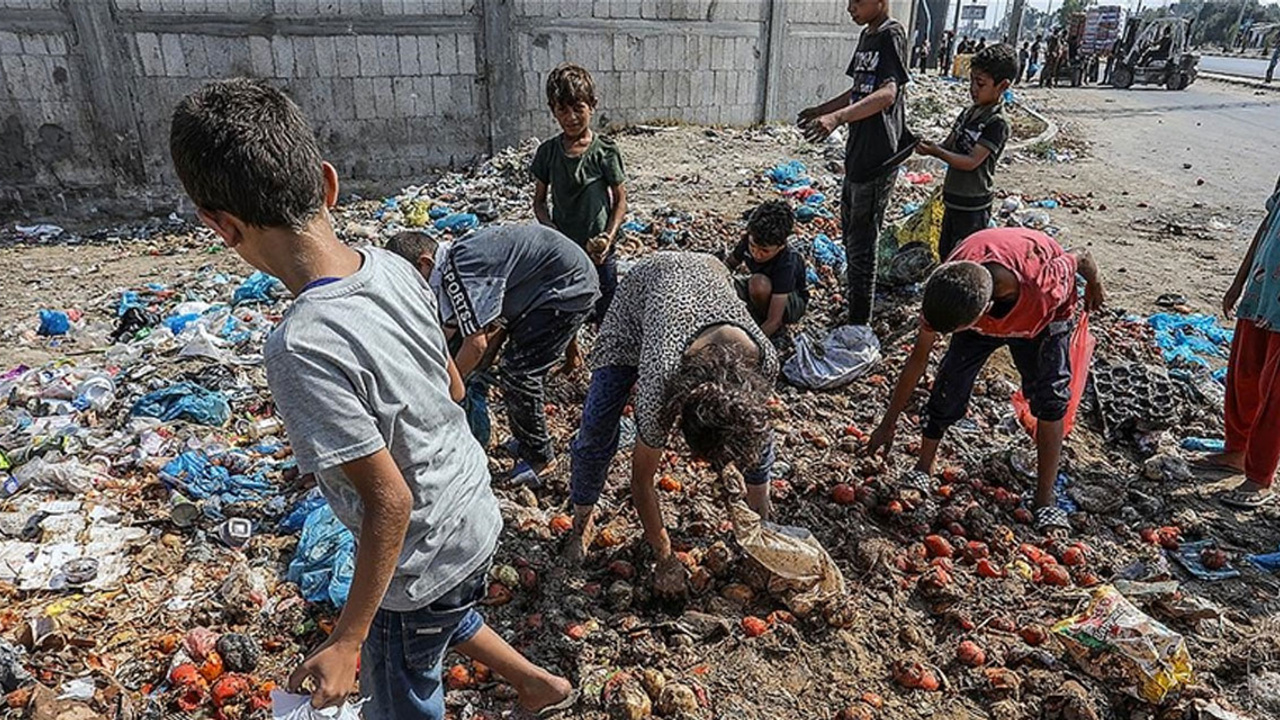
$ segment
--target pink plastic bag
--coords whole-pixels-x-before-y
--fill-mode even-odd
[[[1064,420],[1064,436],[1069,435],[1074,425],[1074,419],[1083,396],[1096,343],[1096,339],[1089,332],[1088,313],[1083,313],[1072,333],[1070,340],[1069,354],[1071,367],[1070,400]],[[1036,437],[1037,420],[1032,414],[1023,392],[1020,388],[1011,398],[1018,420],[1032,437]]]

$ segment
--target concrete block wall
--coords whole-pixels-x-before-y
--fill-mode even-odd
[[[802,107],[827,99],[847,85],[843,72],[858,36],[841,0],[0,0],[0,220],[58,214],[78,204],[150,214],[180,196],[167,156],[169,112],[179,97],[211,79],[244,75],[270,79],[291,95],[313,121],[327,158],[336,164],[347,186],[378,193],[423,178],[435,169],[459,165],[532,135],[546,137],[557,131],[542,90],[548,72],[562,61],[579,62],[594,73],[601,97],[600,119],[608,124],[660,121],[740,125],[791,118]],[[893,1],[894,13],[910,8],[906,0]]]

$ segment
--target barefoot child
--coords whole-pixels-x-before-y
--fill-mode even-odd
[[[640,261],[622,282],[615,302],[608,312],[590,358],[592,377],[583,409],[581,428],[572,445],[571,498],[575,508],[574,531],[567,549],[570,562],[580,560],[593,538],[594,508],[604,488],[610,464],[619,447],[619,422],[634,389],[634,410],[638,436],[632,455],[631,496],[656,559],[659,587],[684,573],[684,566],[675,558],[661,515],[654,482],[672,426],[678,424],[691,453],[719,468],[733,463],[746,477],[748,505],[766,520],[769,514],[769,475],[774,455],[767,404],[779,364],[774,349],[732,290],[728,270],[713,256],[688,252],[659,252]]]
[[[926,283],[917,341],[894,391],[887,413],[870,438],[869,453],[892,447],[898,419],[927,368],[931,350],[940,334],[952,334],[950,345],[941,363],[922,419],[923,437],[915,469],[907,476],[904,488],[928,495],[937,451],[946,429],[964,416],[977,375],[992,353],[1008,345],[1033,414],[1037,419],[1038,478],[1033,510],[1037,531],[1062,535],[1070,531],[1065,512],[1055,505],[1053,488],[1057,476],[1070,393],[1069,340],[1074,319],[1077,272],[1086,279],[1085,300],[1087,310],[1099,308],[1104,298],[1098,270],[1087,250],[1065,252],[1047,235],[1023,228],[1000,228],[979,231],[960,244],[948,262],[937,268]]]
[[[773,338],[785,325],[795,324],[803,317],[809,302],[806,267],[803,256],[787,243],[794,226],[794,214],[787,201],[772,201],[760,205],[750,214],[746,234],[730,254],[726,264],[732,272],[746,268],[750,275],[733,278],[735,289],[765,334]]]
[[[590,126],[598,101],[593,79],[587,69],[567,63],[555,68],[546,81],[546,93],[549,107],[563,133],[541,143],[536,152],[530,169],[535,179],[533,209],[539,223],[558,230],[584,249],[596,265],[600,295],[591,320],[600,323],[617,289],[618,279],[615,241],[627,211],[626,176],[621,153],[612,139],[597,135]],[[571,368],[582,364],[576,340],[570,346],[566,357]],[[548,194],[552,204],[548,209]]]
[[[451,400],[448,358],[431,291],[411,266],[381,249],[354,250],[337,240],[329,211],[339,197],[335,167],[322,160],[315,136],[297,106],[269,83],[241,78],[210,83],[180,100],[172,116],[170,147],[175,169],[201,220],[251,266],[280,278],[297,299],[267,341],[264,356],[270,390],[285,423],[300,471],[315,474],[328,504],[359,541],[350,595],[331,634],[290,676],[287,688],[296,693],[310,686],[311,704],[317,708],[341,705],[353,689],[358,663],[365,717],[444,718],[442,661],[450,648],[483,662],[513,684],[524,709],[538,711],[572,701],[570,683],[529,662],[486,625],[473,606],[486,595],[487,575],[502,524],[482,449],[471,437],[461,408]]]
[[[1206,457],[1204,463],[1244,473],[1246,479],[1236,488],[1220,497],[1224,504],[1243,509],[1253,509],[1274,500],[1273,482],[1280,459],[1280,184],[1280,179],[1267,204],[1268,211],[1223,301],[1224,315],[1229,318],[1235,313],[1237,320],[1228,367],[1225,410],[1226,452]]]

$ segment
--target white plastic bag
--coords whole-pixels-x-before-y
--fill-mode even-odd
[[[881,357],[879,340],[868,326],[858,325],[845,325],[832,330],[820,345],[816,345],[803,333],[795,339],[795,353],[784,366],[784,372],[788,380],[794,384],[808,389],[829,389],[847,384],[868,371]]]

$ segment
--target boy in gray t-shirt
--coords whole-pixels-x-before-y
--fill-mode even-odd
[[[383,250],[353,250],[337,240],[328,210],[337,200],[336,170],[321,159],[313,133],[297,107],[278,90],[263,82],[237,79],[211,83],[182,99],[173,113],[170,144],[175,168],[201,219],[253,267],[279,277],[298,299],[267,342],[264,354],[270,388],[282,416],[301,471],[315,474],[337,517],[356,535],[358,547],[351,591],[331,636],[290,675],[288,689],[297,692],[309,683],[313,707],[340,705],[352,690],[359,660],[361,692],[369,698],[364,716],[443,718],[442,660],[451,647],[489,666],[516,686],[521,706],[534,711],[571,703],[575,695],[568,681],[530,663],[486,626],[473,607],[485,594],[487,571],[503,524],[489,482],[485,453],[470,436],[463,413],[454,401],[461,387],[447,355],[432,293],[411,266]]]

